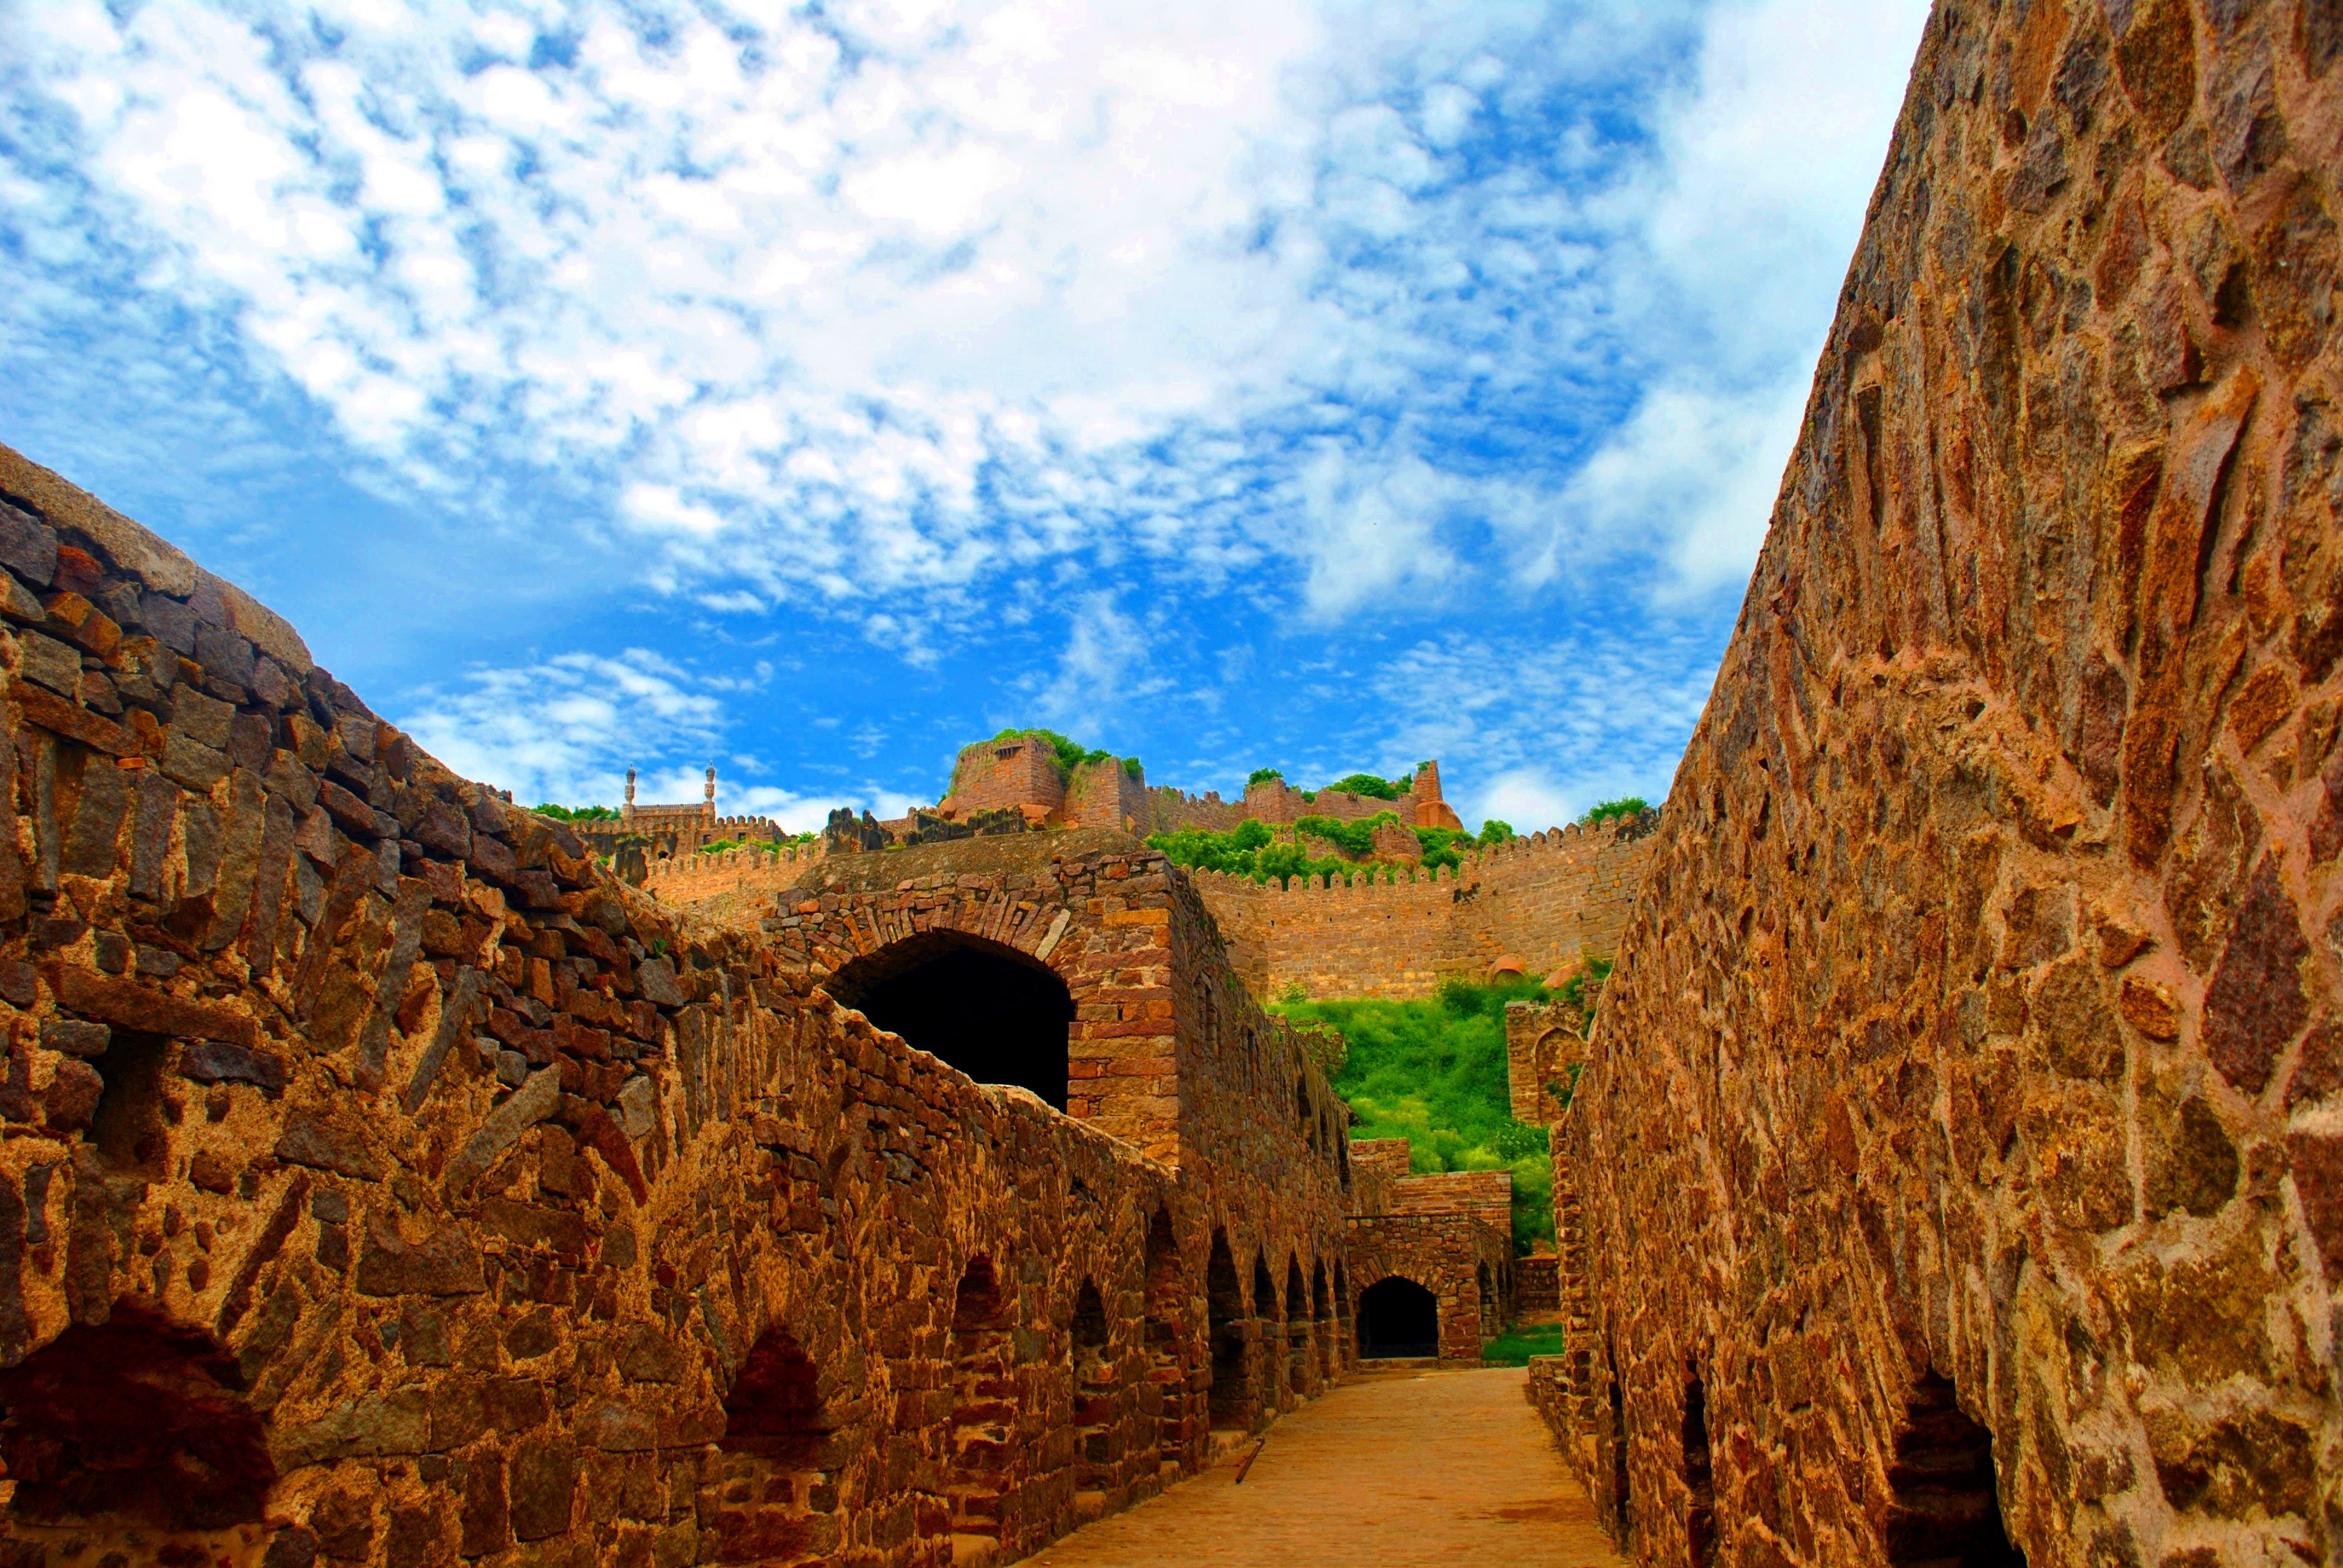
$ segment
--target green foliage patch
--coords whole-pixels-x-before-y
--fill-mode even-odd
[[[1366,798],[1389,800],[1398,799],[1409,793],[1413,779],[1388,780],[1367,773],[1355,773],[1322,787],[1321,791],[1332,790]]]
[[[1516,1121],[1511,1117],[1503,1010],[1509,1000],[1549,1000],[1544,987],[1529,981],[1493,985],[1451,981],[1428,1002],[1282,1000],[1273,1010],[1292,1019],[1326,1024],[1342,1033],[1348,1056],[1333,1087],[1357,1116],[1353,1139],[1403,1137],[1410,1141],[1411,1171],[1419,1173],[1451,1171],[1507,1170],[1513,1174],[1513,1228],[1516,1254],[1526,1255],[1534,1241],[1553,1238],[1551,1170],[1545,1130]]]
[[[1276,779],[1282,782],[1283,776],[1281,769],[1274,768],[1258,768],[1252,770],[1247,779],[1247,787],[1271,779]]]
[[[1583,825],[1593,826],[1613,819],[1634,819],[1645,814],[1651,809],[1645,799],[1635,795],[1599,802],[1585,812],[1581,819]]]
[[[612,821],[618,819],[620,814],[617,809],[599,805],[574,808],[544,801],[533,809],[538,814],[557,820],[586,822]]]
[[[1532,1356],[1562,1354],[1564,1349],[1565,1335],[1564,1324],[1553,1323],[1513,1327],[1483,1347],[1483,1365],[1524,1366]]]

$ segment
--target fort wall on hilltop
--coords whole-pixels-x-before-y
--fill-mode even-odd
[[[1466,853],[1460,867],[1411,871],[1401,880],[1300,881],[1289,888],[1209,871],[1197,873],[1196,882],[1227,940],[1233,962],[1259,995],[1276,999],[1296,985],[1312,998],[1413,1000],[1431,996],[1443,978],[1486,979],[1502,960],[1513,959],[1530,979],[1575,968],[1586,956],[1611,954],[1625,926],[1651,848],[1647,820],[1583,828],[1574,825]]]

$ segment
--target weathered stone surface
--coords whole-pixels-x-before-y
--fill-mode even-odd
[[[1559,1267],[1573,1348],[1537,1384],[1603,1513],[1651,1562],[1831,1565],[1946,1558],[2081,1565],[2316,1561],[2336,1555],[2343,1416],[2330,1364],[2343,1243],[2336,777],[2343,634],[2343,367],[2335,285],[2343,93],[2329,4],[1937,5],[1737,628],[1672,792],[1555,1151]]]
[[[1088,1518],[1203,1465],[1214,1420],[1257,1427],[1348,1365],[1347,1140],[1320,1061],[1252,1001],[1193,884],[1123,834],[1002,876],[959,866],[930,902],[873,888],[830,900],[835,920],[789,929],[725,930],[616,883],[575,837],[448,773],[311,662],[287,628],[130,523],[0,447],[0,495],[55,548],[63,609],[93,668],[59,692],[23,678],[33,628],[0,624],[13,744],[0,749],[0,807],[23,818],[0,841],[0,1024],[17,1046],[0,1089],[0,1360],[59,1397],[8,1401],[0,1435],[17,1504],[0,1503],[0,1557],[300,1563],[610,1562],[717,1560],[728,1541],[789,1540],[878,1565],[935,1564],[965,1535],[1021,1555]],[[1064,1115],[1023,1091],[981,1084],[870,1023],[822,989],[840,962],[944,930],[998,943],[1084,999]],[[39,1467],[70,1454],[94,1361],[65,1336],[111,1321],[141,1390],[141,1437],[108,1469],[103,1516],[43,1504]],[[240,1534],[225,1545],[181,1528],[194,1495]],[[1231,1294],[1205,1289],[1215,1255],[1245,1259]],[[0,527],[0,563],[40,548]]]

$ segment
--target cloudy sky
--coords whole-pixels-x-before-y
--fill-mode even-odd
[[[698,769],[719,766],[725,805],[817,822],[826,807],[932,801],[957,746],[1009,724],[1044,724],[1145,762],[1151,782],[1233,791],[1262,764],[1302,783],[1436,757],[1463,814],[1542,827],[1619,792],[1664,796],[1735,613],[1926,16],[1921,0],[1194,0],[1174,6],[1090,0],[641,0],[607,5],[0,1],[0,438],[96,491],[290,616],[323,662],[458,768],[532,799],[613,802],[630,762],[651,799],[696,799]]]

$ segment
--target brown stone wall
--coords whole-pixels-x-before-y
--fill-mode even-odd
[[[11,1562],[664,1563],[825,1560],[938,1564],[1021,1553],[1202,1463],[1215,1408],[1265,1413],[1317,1384],[1250,1365],[1223,1391],[1208,1338],[1207,1261],[1219,1237],[1330,1282],[1343,1278],[1340,1143],[1296,1124],[1284,1073],[1193,1120],[1202,1158],[1177,1169],[1097,1126],[968,1081],[833,1002],[778,940],[710,927],[615,882],[572,834],[448,773],[319,668],[284,622],[92,499],[0,447],[0,688],[10,742],[0,749],[0,1555]],[[1309,1353],[1338,1338],[1306,1288],[1257,1304]]]
[[[1409,1214],[1463,1213],[1510,1237],[1512,1231],[1512,1176],[1508,1171],[1438,1172],[1403,1177],[1392,1183],[1388,1212]]]
[[[1353,1323],[1357,1321],[1357,1299],[1377,1282],[1397,1275],[1430,1290],[1437,1302],[1440,1361],[1478,1364],[1483,1342],[1513,1320],[1512,1251],[1509,1235],[1464,1213],[1354,1215],[1347,1222]]]
[[[1574,966],[1586,954],[1609,954],[1624,930],[1652,846],[1647,821],[1588,829],[1567,826],[1470,854],[1456,869],[1404,870],[1404,878],[1285,888],[1207,872],[1196,879],[1246,978],[1262,996],[1278,997],[1294,984],[1319,1000],[1374,997],[1406,1000],[1431,996],[1445,974],[1483,979],[1500,957],[1519,956],[1534,977]]]
[[[2335,173],[2343,166],[2343,15],[2330,4],[2051,4],[1936,5],[1737,631],[1682,767],[1564,1135],[1582,1178],[1598,1411],[1618,1374],[1619,1420],[1583,1422],[1584,1465],[1647,1563],[1728,1563],[1856,1565],[1943,1554],[1948,1511],[2002,1524],[2031,1565],[2332,1562],[2343,1544],[2343,1427],[2333,1286],[2343,1274],[2343,363],[2338,363]]]
[[[1121,759],[1110,759],[1102,762],[1084,765],[1075,770],[1065,809],[1068,821],[1075,827],[1149,832],[1149,793],[1142,779],[1126,772]]]
[[[1583,1064],[1586,1050],[1584,1010],[1562,1000],[1548,1003],[1512,1002],[1504,1009],[1510,1103],[1514,1120],[1532,1125],[1549,1125],[1562,1114],[1554,1086],[1569,1087],[1571,1070]]]
[[[1047,743],[1026,736],[998,741],[982,741],[963,749],[956,760],[948,802],[956,816],[965,818],[978,811],[1032,807],[1052,815],[1061,812],[1066,802],[1065,782],[1057,772],[1054,754]]]
[[[1542,1253],[1516,1259],[1514,1264],[1515,1304],[1518,1311],[1524,1313],[1534,1312],[1550,1312],[1560,1307],[1558,1260],[1553,1253]]]

